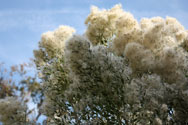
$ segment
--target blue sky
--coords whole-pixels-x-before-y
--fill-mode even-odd
[[[187,30],[188,28],[188,0],[0,0],[0,62],[4,62],[8,65],[16,64],[26,62],[33,57],[32,49],[36,49],[42,33],[56,28],[60,25],[68,25],[74,27],[77,31],[77,33],[82,34],[85,29],[84,21],[88,14],[89,14],[91,5],[95,5],[100,8],[104,8],[108,9],[112,7],[116,4],[121,3],[124,9],[125,10],[131,12],[135,18],[139,20],[143,17],[147,17],[160,16],[164,17],[169,16],[175,17],[182,23]]]

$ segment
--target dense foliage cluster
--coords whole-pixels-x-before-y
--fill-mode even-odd
[[[34,51],[35,59],[35,63],[37,67],[39,77],[42,81],[42,85],[34,90],[40,90],[42,98],[39,114],[43,114],[47,116],[46,124],[132,124],[141,125],[152,124],[156,125],[169,124],[186,124],[188,121],[188,32],[175,18],[167,17],[164,19],[160,17],[143,18],[139,23],[131,13],[125,12],[120,5],[115,5],[111,10],[101,10],[96,7],[92,7],[91,12],[88,16],[85,22],[87,27],[86,32],[82,35],[76,35],[73,28],[66,26],[61,26],[53,32],[44,33],[39,44],[39,49]],[[0,100],[0,107],[4,104]]]

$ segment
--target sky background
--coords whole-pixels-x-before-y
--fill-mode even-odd
[[[188,29],[188,0],[0,0],[0,62],[4,62],[8,66],[30,61],[28,60],[33,57],[33,49],[36,49],[40,40],[41,34],[47,31],[54,30],[60,25],[68,25],[74,27],[77,31],[78,34],[83,34],[85,30],[84,20],[90,12],[90,7],[93,5],[103,8],[109,9],[116,4],[121,3],[125,11],[131,12],[138,21],[143,17],[148,17],[159,16],[164,17],[169,16],[177,18],[180,23],[184,25],[185,29]]]

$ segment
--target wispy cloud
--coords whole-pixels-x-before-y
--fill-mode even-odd
[[[75,15],[79,15],[86,14],[86,11],[82,9],[80,10],[76,10],[72,8],[63,8],[65,9],[53,10],[18,10],[20,9],[14,10],[6,10],[0,11],[0,31],[5,31],[10,30],[14,28],[27,28],[32,31],[36,32],[39,31],[43,31],[57,27],[59,25],[57,21],[54,19],[58,16],[63,16],[60,18],[66,18],[66,17],[62,15],[70,15],[74,16]]]
[[[10,64],[16,64],[21,63],[27,61],[31,58],[33,54],[32,53],[33,49],[36,49],[38,44],[37,43],[40,39],[40,35],[44,32],[55,29],[60,25],[72,25],[70,26],[77,28],[79,32],[77,33],[83,33],[84,29],[84,21],[85,17],[82,16],[87,16],[87,12],[89,12],[83,9],[77,10],[70,8],[62,8],[64,9],[46,10],[24,10],[18,9],[4,10],[0,11],[0,61],[2,61],[6,62]]]

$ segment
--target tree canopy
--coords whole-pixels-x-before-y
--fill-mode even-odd
[[[34,89],[42,95],[40,99],[39,113],[47,116],[46,124],[134,124],[138,125],[145,124],[152,124],[156,125],[169,124],[186,124],[188,121],[188,32],[175,18],[169,17],[163,18],[159,17],[147,18],[143,18],[138,22],[131,13],[125,12],[119,4],[108,10],[104,9],[101,10],[96,7],[91,7],[91,12],[88,16],[85,21],[87,27],[84,35],[77,35],[74,28],[64,25],[51,32],[44,33],[39,43],[39,48],[34,51],[34,60],[38,72],[38,76],[41,81],[40,87]],[[3,102],[0,101],[0,108]],[[0,121],[3,121],[2,117],[0,117]]]

